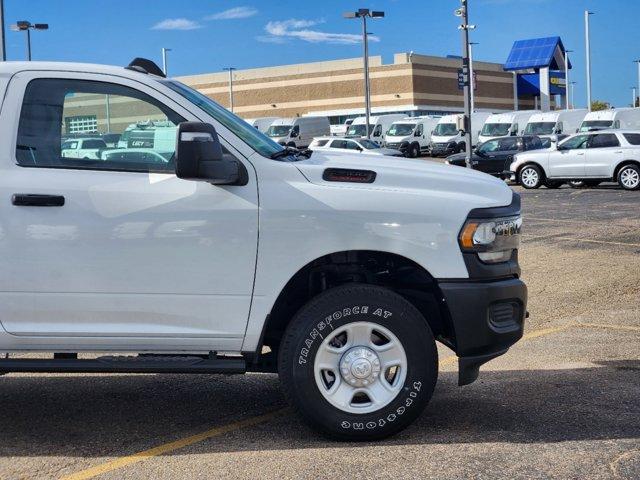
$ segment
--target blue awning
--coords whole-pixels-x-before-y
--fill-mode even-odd
[[[521,40],[515,41],[504,67],[505,71],[546,68],[547,67],[551,70],[564,70],[564,63],[565,49],[559,36],[551,37]],[[569,61],[569,69],[572,69],[571,64]]]

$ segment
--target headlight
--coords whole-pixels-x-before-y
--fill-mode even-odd
[[[518,248],[521,236],[522,216],[490,219],[468,219],[460,233],[459,238],[460,246],[463,252],[476,252],[480,260],[486,263],[496,263],[508,261],[511,257],[514,250]]]

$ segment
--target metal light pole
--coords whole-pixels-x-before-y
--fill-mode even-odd
[[[578,82],[572,81],[570,84],[571,88],[571,92],[570,99],[572,108],[575,108],[574,98],[575,84]]]
[[[162,68],[163,72],[167,77],[167,52],[172,51],[172,49],[163,47],[162,50]]]
[[[636,103],[636,87],[634,86],[635,87],[631,87],[632,91],[632,102],[631,106],[634,107],[635,107]]]
[[[478,42],[469,42],[469,60],[470,82],[471,84],[470,89],[471,93],[470,94],[470,110],[472,114],[475,110],[475,78],[473,66],[473,45],[478,45]]]
[[[569,84],[570,86],[569,79],[569,53],[573,53],[573,50],[565,50],[564,60],[565,72],[565,109],[568,110],[570,109],[569,102]]]
[[[591,111],[591,104],[592,100],[591,93],[591,84],[590,45],[589,22],[589,16],[594,13],[587,10],[586,9],[584,13],[585,31],[585,44],[586,66],[587,88],[587,104],[588,111]]]
[[[5,37],[4,20],[4,0],[0,0],[0,61],[6,61]]]
[[[233,71],[237,69],[233,67],[227,67],[222,70],[227,70],[229,73],[229,99],[230,111],[232,112],[234,111],[234,107],[233,86]]]
[[[363,57],[364,79],[365,107],[366,138],[370,139],[370,77],[369,79],[368,46],[367,17],[372,18],[383,18],[385,14],[383,11],[371,11],[368,9],[358,9],[357,11],[344,13],[342,17],[349,19],[358,18],[362,18],[363,26]]]
[[[640,60],[636,60],[633,62],[637,63],[638,69],[638,91],[640,94]],[[635,102],[633,106],[635,107]]]
[[[454,13],[457,16],[462,18],[462,24],[457,28],[461,30],[462,36],[462,50],[463,54],[462,59],[463,86],[464,104],[464,120],[465,154],[465,163],[467,168],[471,168],[472,147],[471,102],[472,79],[470,76],[470,58],[469,35],[469,30],[475,29],[475,25],[469,25],[468,20],[468,0],[461,0],[461,8],[455,10]]]
[[[30,30],[48,30],[49,27],[48,24],[32,24],[28,21],[19,21],[9,27],[14,31],[25,31],[27,36],[27,60],[31,61],[31,43]]]

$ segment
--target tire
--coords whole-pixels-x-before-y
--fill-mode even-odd
[[[640,189],[640,168],[636,165],[630,164],[624,166],[620,169],[618,173],[617,180],[619,184],[623,189],[628,190],[636,190]]]
[[[544,176],[540,167],[536,165],[530,164],[526,165],[519,170],[517,178],[519,184],[523,186],[526,189],[536,189],[543,185],[544,181]]]
[[[584,188],[586,184],[585,183],[583,180],[571,180],[567,182],[569,184],[571,188]]]
[[[420,156],[420,148],[418,144],[412,144],[409,149],[409,157],[412,158],[416,158]]]
[[[461,153],[466,151],[466,144],[464,143],[460,143],[457,145],[457,149],[456,153]]]
[[[565,183],[561,181],[545,180],[544,184],[546,188],[553,189],[557,189],[561,187],[561,186]]]
[[[279,348],[278,367],[281,384],[286,399],[309,425],[324,434],[339,440],[366,441],[384,438],[403,430],[420,415],[433,394],[438,374],[438,357],[433,335],[425,319],[416,308],[398,294],[381,287],[359,284],[350,284],[331,289],[317,296],[300,309],[288,326]],[[390,376],[392,369],[384,369],[385,356],[394,357],[401,366]],[[375,393],[381,406],[376,406],[368,392]],[[392,344],[382,353],[378,353],[381,344]]]

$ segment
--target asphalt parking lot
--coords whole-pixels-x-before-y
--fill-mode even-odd
[[[525,338],[504,355],[483,367],[478,382],[462,388],[456,386],[456,364],[448,349],[441,348],[441,374],[434,398],[421,418],[407,430],[386,441],[364,444],[335,443],[318,436],[301,423],[283,403],[275,375],[220,376],[154,375],[60,375],[12,374],[0,377],[1,426],[0,431],[0,479],[47,478],[155,479],[160,478],[349,478],[528,478],[640,479],[640,192],[625,192],[612,184],[596,188],[522,191],[525,226],[521,261],[530,296],[530,313]]]

